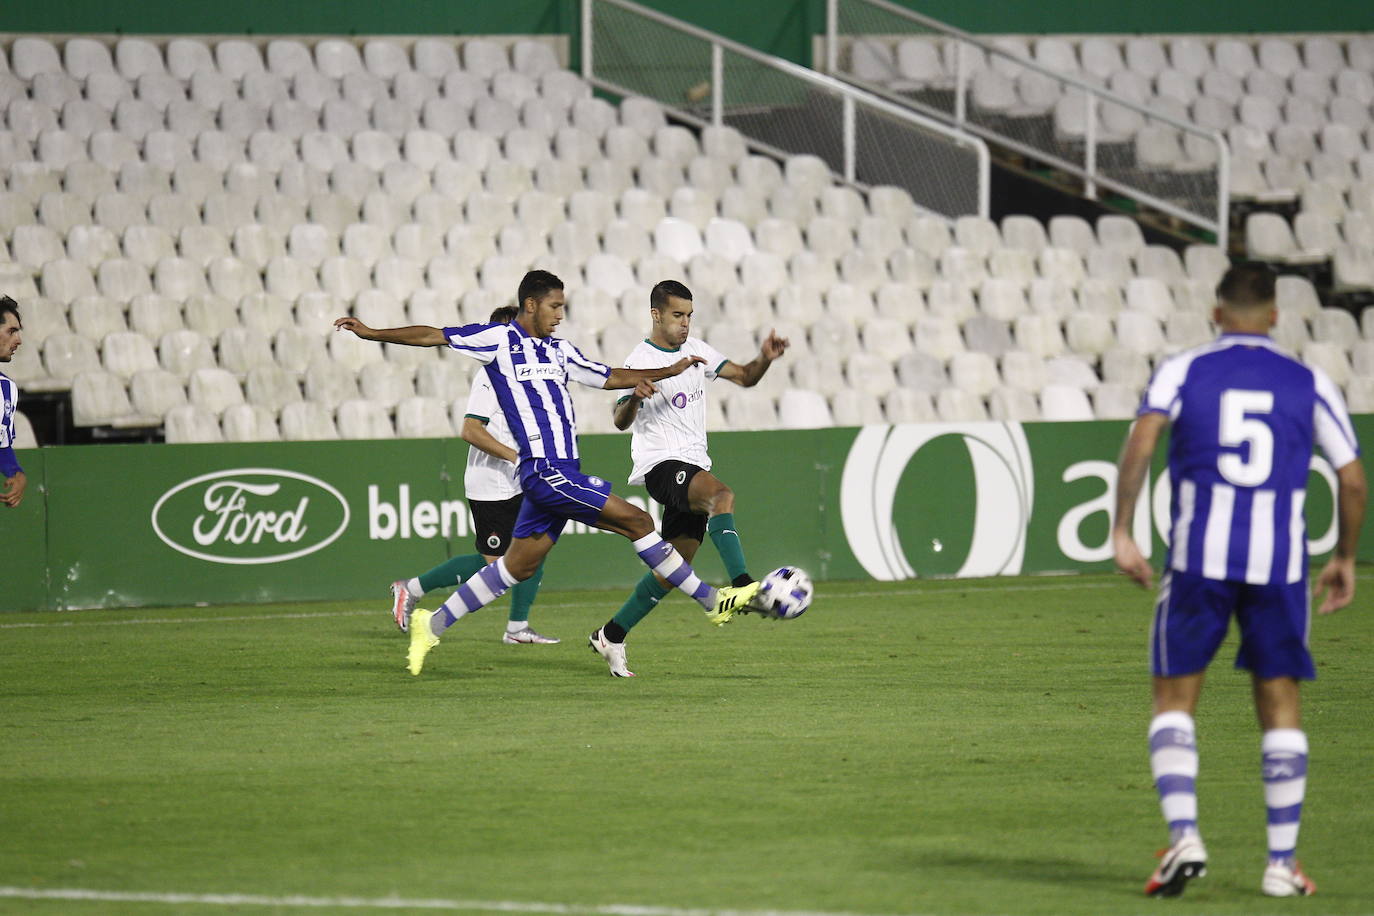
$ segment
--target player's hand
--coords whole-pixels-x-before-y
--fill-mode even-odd
[[[653,383],[647,380],[642,379],[637,381],[631,396],[641,401],[648,399],[657,393],[657,388]]]
[[[768,335],[761,344],[761,354],[770,362],[780,357],[789,345],[789,340],[785,338],[779,338],[776,334],[771,328]]]
[[[1113,531],[1113,537],[1115,562],[1119,570],[1144,588],[1150,588],[1153,580],[1153,572],[1152,568],[1128,533]]]
[[[693,365],[705,363],[705,359],[699,356],[691,356],[689,357],[684,357],[669,367],[670,371],[670,377],[678,375],[685,371]]]
[[[350,316],[340,318],[335,321],[334,326],[338,330],[347,330],[352,332],[360,338],[367,339],[372,330],[358,319]]]
[[[6,479],[4,490],[0,495],[0,502],[10,508],[15,508],[21,503],[26,489],[27,481],[25,473],[21,471]]]
[[[1325,599],[1321,603],[1317,611],[1322,614],[1330,614],[1350,604],[1353,598],[1355,589],[1354,558],[1342,559],[1333,556],[1319,574],[1315,586],[1316,597],[1320,598],[1323,592],[1327,592]]]

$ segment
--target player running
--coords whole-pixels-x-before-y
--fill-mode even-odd
[[[1322,372],[1281,351],[1267,335],[1276,320],[1274,274],[1264,266],[1232,267],[1220,282],[1214,319],[1223,333],[1214,341],[1164,361],[1151,381],[1122,453],[1113,532],[1116,565],[1143,586],[1149,587],[1153,571],[1130,535],[1133,511],[1161,432],[1171,424],[1168,465],[1172,486],[1172,535],[1152,626],[1153,717],[1149,730],[1151,766],[1172,843],[1144,889],[1149,895],[1174,896],[1206,871],[1207,855],[1198,827],[1195,781],[1198,770],[1194,716],[1205,672],[1235,616],[1242,637],[1235,665],[1250,671],[1255,705],[1262,731],[1261,756],[1269,854],[1260,889],[1268,896],[1309,895],[1316,886],[1300,869],[1295,852],[1308,763],[1308,743],[1300,721],[1299,681],[1316,677],[1308,642],[1311,600],[1307,582],[1307,547],[1303,508],[1314,439],[1337,472],[1338,538],[1335,552],[1316,580],[1318,591],[1328,591],[1319,613],[1331,613],[1351,603],[1355,588],[1354,562],[1366,495],[1366,482],[1355,434],[1338,387]]]
[[[519,284],[519,317],[509,325],[476,325],[441,329],[425,326],[375,330],[348,316],[334,323],[364,339],[416,346],[449,346],[481,362],[517,442],[524,499],[507,553],[469,579],[436,612],[416,609],[411,616],[408,668],[416,676],[444,631],[462,617],[490,603],[515,584],[531,577],[553,546],[568,520],[576,520],[629,538],[642,561],[699,602],[713,621],[724,622],[753,598],[759,584],[715,588],[701,581],[673,547],[658,537],[649,514],[611,493],[608,481],[581,472],[569,380],[604,390],[633,388],[644,397],[652,393],[654,381],[678,375],[701,360],[686,356],[663,368],[650,370],[617,369],[589,359],[569,342],[552,336],[565,314],[563,282],[547,271],[530,271]]]
[[[454,557],[415,578],[397,580],[390,585],[393,597],[392,614],[401,631],[408,631],[409,618],[418,600],[431,590],[458,585],[507,552],[522,500],[517,470],[518,455],[514,440],[486,373],[478,371],[468,399],[461,436],[470,445],[464,479],[464,491],[473,516],[476,552]],[[560,640],[537,633],[529,624],[529,612],[535,600],[543,574],[542,562],[532,577],[513,587],[511,609],[502,641],[508,644],[558,644]],[[518,312],[514,306],[495,308],[488,321],[493,324],[509,324]]]
[[[774,361],[784,353],[789,342],[770,332],[756,357],[747,364],[736,364],[702,340],[689,335],[694,305],[691,291],[679,281],[666,280],[657,284],[650,293],[651,334],[628,355],[624,366],[635,370],[665,367],[684,356],[699,357],[703,362],[657,385],[659,393],[647,399],[634,392],[619,399],[614,410],[614,424],[621,430],[633,427],[631,450],[634,464],[629,483],[643,486],[664,509],[660,534],[690,563],[708,533],[721,557],[733,586],[751,583],[733,513],[735,493],[712,473],[705,424],[706,382],[720,377],[746,388],[756,385]],[[607,660],[612,676],[634,677],[627,666],[624,645],[628,632],[656,606],[672,587],[661,577],[648,571],[614,617],[589,637],[590,644]]]

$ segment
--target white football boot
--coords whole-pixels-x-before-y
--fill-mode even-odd
[[[611,675],[617,677],[635,677],[634,673],[627,668],[625,647],[624,643],[613,643],[605,638],[600,628],[589,636],[589,646],[607,661]]]

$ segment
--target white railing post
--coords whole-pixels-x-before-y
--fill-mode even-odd
[[[592,5],[595,0],[583,0],[581,7],[581,67],[582,77],[588,81],[593,77],[593,66]]]
[[[711,119],[713,125],[720,127],[723,123],[724,85],[723,49],[718,42],[713,42],[711,57],[712,112]]]
[[[1223,254],[1228,253],[1230,216],[1229,209],[1229,169],[1230,157],[1229,146],[1223,134],[1214,131],[1214,139],[1218,148],[1217,204],[1218,208],[1217,227],[1217,243]]]
[[[847,93],[843,96],[842,107],[843,167],[844,180],[852,184],[855,180],[856,168],[856,139],[855,135],[856,125],[855,100],[851,94]]]
[[[838,72],[838,0],[827,0],[826,7],[826,73],[833,76]]]
[[[1093,92],[1088,92],[1085,97],[1085,196],[1089,199],[1095,200],[1097,196],[1096,178],[1097,138],[1097,98]]]
[[[979,166],[978,171],[979,176],[978,189],[978,216],[984,219],[990,218],[990,197],[991,193],[990,152],[986,144],[979,144],[976,148]]]
[[[968,82],[966,44],[960,40],[956,45],[956,84],[955,107],[955,124],[961,128],[964,124],[967,110],[966,97]]]

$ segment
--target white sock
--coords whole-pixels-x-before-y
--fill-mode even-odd
[[[1267,835],[1270,860],[1283,862],[1291,868],[1299,831],[1301,810],[1304,799],[1308,760],[1308,743],[1304,732],[1298,729],[1271,729],[1262,734],[1262,758],[1264,793],[1267,811]]]
[[[1160,800],[1162,812],[1170,830],[1171,842],[1176,842],[1184,835],[1197,833],[1197,800],[1195,783],[1198,772],[1198,754],[1195,741],[1195,726],[1192,717],[1181,711],[1161,713],[1152,719],[1149,730],[1151,768]]]
[[[423,598],[425,593],[421,585],[418,577],[409,579],[405,583],[405,587],[409,595],[417,600]]]
[[[506,625],[506,633],[517,633],[529,627],[528,621],[508,621]]]

